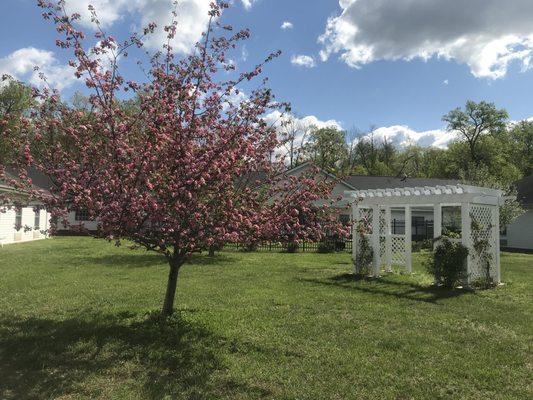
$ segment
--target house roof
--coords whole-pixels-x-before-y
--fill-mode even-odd
[[[415,187],[455,185],[465,183],[460,180],[456,179],[419,178],[406,178],[387,176],[355,175],[350,175],[340,179],[340,182],[350,189],[355,190],[380,189],[393,188]],[[285,172],[286,174],[291,175],[296,173],[313,165],[311,162],[306,162]],[[319,168],[323,173],[333,178],[338,179],[336,176]]]
[[[28,169],[28,177],[32,180],[32,184],[33,188],[49,194],[50,189],[53,185],[50,178],[33,168]],[[17,190],[7,183],[7,182],[0,180],[0,191],[11,191]],[[8,178],[16,180],[18,175],[12,170],[7,170],[6,174]]]
[[[317,167],[319,171],[327,177],[331,178],[338,181],[349,189],[355,190],[356,188],[351,185],[344,179],[340,179],[336,176],[335,175],[324,170],[319,167]],[[291,169],[285,172],[286,175],[293,175],[299,171],[300,170],[305,170],[314,166],[313,162],[308,161],[303,163],[298,166]]]
[[[522,180],[518,181],[516,185],[517,189],[517,198],[524,206],[533,207],[533,175],[529,176],[522,179]]]
[[[408,187],[440,186],[455,185],[463,183],[459,180],[437,179],[433,178],[402,178],[387,176],[350,175],[352,176],[346,176],[344,180],[351,186],[357,190],[374,189],[399,188]]]

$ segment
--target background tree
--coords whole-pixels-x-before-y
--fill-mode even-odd
[[[283,147],[283,155],[288,168],[291,169],[297,166],[303,162],[305,158],[305,153],[307,142],[309,141],[311,133],[316,128],[305,120],[289,114],[288,116],[282,120],[279,130],[280,141]]]
[[[510,138],[510,146],[512,154],[512,159],[524,176],[530,176],[533,172],[533,121],[520,121],[511,128],[509,136]]]
[[[464,110],[460,108],[451,111],[443,117],[443,121],[447,123],[447,127],[448,131],[459,133],[468,145],[471,160],[477,165],[482,161],[478,152],[478,144],[483,136],[505,130],[508,117],[508,113],[503,109],[497,109],[494,104],[483,101],[476,103],[472,101],[467,101]]]
[[[5,163],[12,157],[12,152],[10,146],[10,142],[15,138],[11,136],[16,134],[16,125],[22,116],[29,111],[33,104],[33,98],[31,88],[7,75],[3,75],[0,80],[0,164]]]
[[[346,149],[345,132],[333,127],[328,127],[326,128],[316,129],[311,132],[310,139],[308,145],[307,152],[310,160],[312,160],[315,165],[327,171],[331,171],[332,172],[338,170],[346,156]]]
[[[370,175],[390,175],[394,173],[395,166],[398,156],[398,150],[392,143],[385,138],[381,139],[376,138],[375,127],[371,127],[370,131],[362,134],[355,146],[355,154],[359,170],[365,174]]]

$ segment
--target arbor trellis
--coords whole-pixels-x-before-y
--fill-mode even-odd
[[[412,245],[411,216],[413,207],[432,207],[434,214],[434,239],[442,237],[442,207],[461,207],[461,238],[457,239],[470,250],[466,264],[466,285],[488,276],[495,282],[500,283],[499,207],[502,201],[502,192],[498,190],[461,184],[443,186],[361,190],[357,191],[347,191],[345,195],[353,199],[352,206],[354,226],[352,257],[354,261],[354,273],[360,273],[360,266],[355,263],[360,246],[362,234],[368,240],[373,251],[372,276],[379,276],[383,267],[387,271],[391,271],[393,265],[401,267],[410,273],[412,269]],[[403,212],[406,221],[404,234],[391,234],[391,210]],[[357,230],[355,224],[360,224]]]

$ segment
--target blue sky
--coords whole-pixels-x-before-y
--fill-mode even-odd
[[[440,134],[442,115],[470,99],[491,101],[508,110],[511,118],[517,120],[533,116],[532,102],[533,72],[528,69],[533,39],[533,3],[529,0],[509,0],[504,3],[494,0],[469,0],[467,7],[464,0],[340,0],[234,0],[234,4],[223,16],[225,21],[237,27],[250,27],[253,36],[246,44],[246,51],[233,55],[239,69],[250,67],[271,51],[280,49],[284,54],[268,66],[265,71],[278,98],[292,103],[293,110],[301,117],[312,116],[318,121],[334,120],[344,128],[357,127],[364,130],[372,125],[382,128],[382,135],[396,136],[400,142],[407,137],[423,144],[433,144]],[[84,87],[78,83],[71,84],[66,75],[66,54],[54,46],[56,34],[51,23],[43,20],[34,0],[2,0],[0,34],[4,39],[0,45],[0,72],[13,74],[22,79],[31,80],[30,63],[43,63],[66,98]],[[95,4],[106,24],[106,30],[121,38],[149,17],[160,18],[170,0],[67,0],[71,7],[83,9],[88,3]],[[183,13],[184,37],[191,41],[203,24],[202,10],[210,0],[182,0],[185,4]],[[437,130],[428,137],[424,131]],[[132,67],[131,74],[139,74]]]

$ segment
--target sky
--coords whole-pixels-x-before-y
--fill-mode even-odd
[[[296,116],[321,126],[333,125],[346,129],[358,128],[363,131],[375,126],[377,137],[386,137],[398,144],[416,143],[425,146],[445,147],[453,135],[446,132],[441,117],[452,109],[464,105],[467,100],[487,100],[508,111],[512,121],[532,117],[533,64],[531,60],[533,48],[533,1],[525,0],[316,0],[233,0],[232,5],[222,16],[223,22],[238,28],[250,28],[252,37],[231,56],[238,70],[249,69],[271,52],[281,49],[282,55],[266,67],[264,71],[278,100],[289,101]],[[43,20],[35,0],[1,0],[0,11],[0,72],[34,84],[41,84],[32,67],[39,65],[51,84],[67,98],[84,86],[75,80],[68,66],[68,53],[55,47],[56,33],[51,22]],[[118,38],[126,38],[128,34],[153,21],[162,27],[168,20],[173,0],[66,0],[67,8],[82,14],[82,26],[89,33],[93,28],[88,17],[87,5],[94,4],[105,31]],[[210,0],[180,0],[178,34],[173,47],[185,55],[205,28]],[[147,41],[148,48],[155,49],[162,44],[164,33],[157,33]],[[131,62],[127,67],[133,78],[142,79],[143,73]]]

